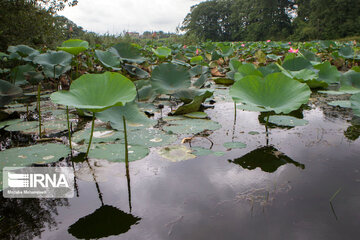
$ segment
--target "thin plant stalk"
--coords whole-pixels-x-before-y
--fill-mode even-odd
[[[39,124],[39,136],[41,140],[42,137],[41,122],[42,122],[41,118],[41,114],[40,99],[41,85],[39,82],[38,87],[37,101],[38,107],[38,114],[39,118],[38,116]]]
[[[128,189],[128,197],[130,213],[132,211],[131,198],[131,191],[130,180],[129,167],[128,150],[128,143],[127,136],[126,121],[125,116],[123,116],[123,125],[124,131],[125,149],[125,161],[126,173]]]
[[[70,124],[69,115],[69,111],[68,106],[66,106],[67,122],[68,132],[69,144],[71,152],[72,154],[72,147],[71,132]]]
[[[266,130],[266,146],[268,146],[269,142],[269,136],[268,129],[268,125],[270,114],[271,113],[268,113],[265,126]]]
[[[237,114],[237,110],[236,101],[234,101],[234,126],[236,124]]]
[[[92,140],[94,128],[95,116],[95,112],[93,112],[93,116],[92,121],[91,131],[89,143],[85,157],[87,160],[88,156],[88,155],[90,148]]]

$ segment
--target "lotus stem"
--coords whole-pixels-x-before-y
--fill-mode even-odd
[[[265,126],[266,130],[266,146],[268,146],[269,142],[268,126],[268,125],[270,114],[271,113],[268,113]]]
[[[237,114],[237,110],[236,101],[234,101],[234,126],[236,124]]]
[[[38,116],[39,126],[39,136],[41,140],[42,136],[41,123],[41,114],[40,99],[41,85],[39,82],[38,87],[37,101],[38,107],[38,114],[39,118]]]
[[[89,143],[85,157],[86,159],[88,158],[88,154],[90,149],[93,135],[94,128],[95,116],[95,112],[93,112],[93,116],[92,121],[91,131]]]
[[[70,124],[69,115],[69,111],[68,106],[66,106],[67,122],[68,132],[69,144],[71,152],[72,154],[72,147],[71,132]]]
[[[130,212],[132,211],[131,198],[131,192],[130,179],[129,168],[128,151],[128,142],[127,137],[126,120],[124,115],[123,117],[123,124],[124,130],[125,148],[125,161],[126,173],[128,189],[128,194],[129,208]]]

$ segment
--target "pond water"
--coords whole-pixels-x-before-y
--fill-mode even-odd
[[[118,239],[275,239],[357,239],[360,234],[359,221],[360,215],[360,140],[356,136],[349,139],[347,128],[352,129],[350,121],[352,117],[350,111],[326,105],[327,98],[323,95],[313,94],[308,108],[299,113],[309,124],[305,126],[290,128],[271,127],[267,144],[265,126],[258,121],[259,113],[238,110],[236,122],[234,126],[234,104],[227,99],[221,100],[218,92],[214,109],[206,109],[207,113],[211,119],[220,123],[222,128],[211,133],[208,137],[214,144],[212,150],[223,154],[211,154],[184,161],[172,162],[161,157],[157,152],[158,148],[151,148],[149,156],[141,160],[130,162],[128,179],[126,175],[125,164],[91,159],[87,162],[74,164],[77,171],[77,190],[74,199],[0,199],[0,239],[84,239],[95,238]],[[211,142],[203,137],[197,137],[192,140],[191,146],[211,147]],[[227,149],[222,145],[226,142],[244,142],[247,148],[235,149]],[[181,135],[174,144],[181,144],[181,139],[192,135]],[[67,166],[66,160],[61,160],[58,165]]]

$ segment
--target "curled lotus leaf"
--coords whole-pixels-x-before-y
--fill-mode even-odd
[[[89,43],[86,41],[78,39],[70,39],[68,40],[63,42],[60,48],[59,46],[58,49],[69,53],[73,55],[77,55],[82,52],[88,49],[89,47]]]

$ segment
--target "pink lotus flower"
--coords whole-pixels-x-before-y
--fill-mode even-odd
[[[241,44],[241,47],[245,47],[245,44]]]
[[[184,44],[183,49],[186,49],[187,47],[187,45],[185,45]]]
[[[272,41],[270,40],[265,41],[268,43]]]
[[[293,49],[291,46],[289,51],[288,49],[289,54],[290,53],[298,53],[299,51],[299,49]]]
[[[289,45],[291,45],[291,42],[288,42]]]
[[[196,49],[196,55],[199,55],[199,49]]]

